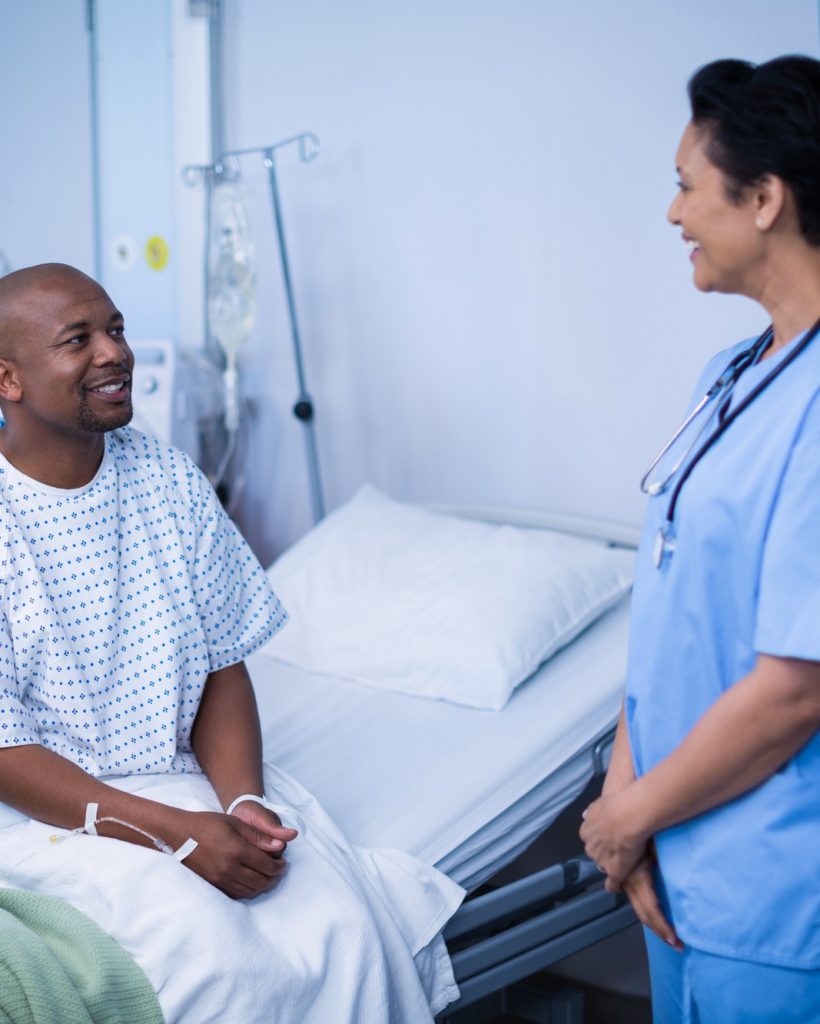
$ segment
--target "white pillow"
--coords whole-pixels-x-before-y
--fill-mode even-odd
[[[290,615],[290,623],[267,644],[263,653],[308,670],[352,678],[374,686],[485,709],[502,709],[514,689],[544,661],[617,601],[631,587],[634,553],[552,532],[486,524],[435,513],[390,499],[366,485],[349,503],[332,514],[285,553],[270,567],[269,578]]]

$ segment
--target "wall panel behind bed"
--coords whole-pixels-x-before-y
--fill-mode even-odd
[[[684,247],[664,216],[675,189],[674,150],[686,116],[685,80],[698,63],[732,54],[758,60],[786,51],[818,52],[817,0],[774,5],[767,0],[626,0],[618,5],[601,0],[422,0],[406,5],[378,0],[276,2],[243,0],[226,5],[226,128],[230,146],[256,146],[309,128],[322,138],[322,155],[308,166],[283,156],[280,169],[293,273],[331,508],[348,497],[365,478],[401,499],[547,507],[627,521],[640,518],[637,478],[662,437],[673,427],[706,355],[759,328],[752,304],[695,294]],[[247,381],[260,401],[243,520],[262,558],[269,558],[310,522],[300,429],[289,416],[293,385],[286,317],[262,168],[248,169],[261,270],[259,328],[246,353]]]

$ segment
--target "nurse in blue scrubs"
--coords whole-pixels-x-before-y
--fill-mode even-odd
[[[667,215],[689,248],[697,289],[745,295],[763,306],[770,329],[717,355],[704,370],[689,410],[690,420],[652,467],[643,484],[650,497],[635,583],[627,690],[612,760],[601,798],[586,810],[581,832],[588,853],[606,875],[609,890],[623,889],[646,927],[655,1022],[721,1024],[820,1022],[820,62],[806,57],[784,57],[759,65],[724,59],[699,69],[688,84],[692,115],[676,153],[680,188]]]

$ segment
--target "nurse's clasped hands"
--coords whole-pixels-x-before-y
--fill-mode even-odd
[[[641,830],[639,814],[634,813],[632,796],[633,782],[617,792],[603,795],[588,806],[584,813],[580,833],[587,854],[607,877],[606,888],[612,892],[620,891],[623,882],[647,853],[647,846],[653,832]]]
[[[631,809],[634,782],[616,792],[605,794],[588,806],[584,812],[580,835],[585,844],[586,853],[606,876],[605,888],[611,892],[623,891],[627,896],[638,919],[663,941],[679,951],[683,950],[683,944],[661,908],[656,889],[654,875],[655,857],[651,834],[635,828],[636,816]]]

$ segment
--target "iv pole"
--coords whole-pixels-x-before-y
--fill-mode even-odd
[[[238,165],[240,156],[261,154],[263,165],[267,171],[276,233],[289,317],[291,339],[298,386],[298,396],[292,410],[295,417],[303,424],[309,476],[312,509],[315,523],[324,518],[325,510],[315,432],[314,405],[307,389],[299,327],[293,290],[275,162],[276,150],[298,143],[300,160],[310,163],[319,153],[319,140],[313,133],[303,133],[266,146],[224,152],[219,161],[212,165],[189,165],[183,169],[183,181],[192,186],[202,179],[209,185],[214,177],[225,177],[229,180],[236,180],[239,176]],[[232,164],[234,169],[233,175],[228,169]]]
[[[298,143],[300,161],[311,162],[319,153],[319,140],[313,133],[303,133],[268,146],[230,151],[223,155],[226,160],[237,160],[240,156],[261,153],[268,176],[276,233],[288,310],[293,353],[298,385],[298,396],[293,408],[293,415],[303,424],[310,481],[312,508],[315,523],[324,518],[325,509],[320,477],[318,453],[316,442],[313,403],[307,390],[302,351],[302,347],[292,283],[275,162],[275,151],[291,144]]]

